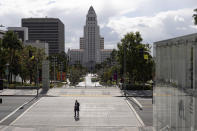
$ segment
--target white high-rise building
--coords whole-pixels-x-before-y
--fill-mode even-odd
[[[106,59],[107,58],[110,57],[112,50],[107,49],[109,50],[104,51],[104,37],[101,37],[100,34],[100,29],[97,22],[97,16],[92,6],[91,6],[88,11],[88,13],[86,16],[86,24],[84,27],[84,32],[83,37],[80,38],[80,50],[76,50],[74,49],[69,51],[68,53],[70,57],[70,61],[72,65],[73,64],[79,63],[79,58],[81,58],[80,63],[82,63],[82,65],[90,69],[94,68],[95,64],[98,64],[104,61],[103,57],[101,56],[104,55]],[[75,52],[77,51],[80,51],[80,53]],[[78,53],[81,56],[77,56]],[[78,61],[75,61],[76,60]]]
[[[100,47],[100,35],[99,26],[97,24],[97,17],[95,12],[92,6],[91,6],[86,17],[86,25],[84,27],[84,50],[83,61],[83,65],[86,65],[86,67],[90,67],[89,66],[93,67],[96,63],[100,63],[101,62]]]

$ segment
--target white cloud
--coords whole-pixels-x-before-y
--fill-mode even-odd
[[[117,43],[124,34],[131,31],[139,31],[141,32],[145,42],[151,42],[171,37],[182,34],[192,33],[197,29],[193,25],[192,18],[193,10],[196,4],[196,0],[181,0],[183,1],[175,0],[132,0],[92,0],[0,0],[0,24],[7,26],[21,26],[21,18],[30,17],[46,17],[44,16],[60,18],[65,25],[65,48],[79,48],[79,37],[82,37],[83,33],[83,27],[85,23],[85,17],[90,5],[93,5],[98,17],[98,22],[101,26],[101,35],[105,37],[105,48],[115,47]]]
[[[196,30],[191,28],[190,25],[194,23],[192,23],[192,18],[193,8],[191,9],[183,9],[171,11],[164,12],[160,12],[153,16],[146,16],[130,18],[125,16],[119,17],[114,17],[110,19],[108,24],[107,25],[108,27],[112,29],[116,32],[121,36],[122,36],[127,33],[130,32],[140,31],[145,42],[151,43],[156,41],[159,40],[174,37],[179,35],[183,35],[189,33],[196,32]]]
[[[184,22],[184,18],[177,15],[174,17],[174,20],[177,22]]]
[[[189,27],[193,29],[196,29],[197,31],[197,26],[195,25],[190,25]]]

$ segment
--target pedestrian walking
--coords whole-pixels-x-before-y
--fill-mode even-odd
[[[79,107],[80,105],[78,101],[76,99],[74,107],[75,118],[76,116],[78,119],[79,115]]]

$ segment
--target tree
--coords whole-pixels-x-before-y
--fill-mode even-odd
[[[42,69],[42,62],[44,58],[45,60],[45,54],[44,49],[40,49],[35,47],[29,46],[28,45],[28,50],[32,52],[32,56],[34,56],[32,60],[32,58],[28,58],[29,60],[28,64],[30,65],[28,67],[29,69],[30,83],[33,81],[36,83],[36,79],[38,74],[37,73],[39,72],[36,72],[40,69]],[[29,67],[31,67],[30,69]]]
[[[117,54],[119,65],[120,63],[120,73],[123,77],[124,72],[127,78],[127,82],[134,83],[138,81],[142,81],[145,82],[148,80],[152,79],[152,70],[153,62],[152,57],[150,54],[150,45],[142,43],[142,38],[140,33],[138,32],[135,33],[131,32],[132,33],[127,33],[118,45],[118,56]],[[146,59],[144,59],[144,55],[146,55],[148,56],[148,60]],[[126,69],[123,68],[126,67]],[[125,62],[125,67],[124,65]],[[125,54],[125,58],[124,56]]]
[[[18,72],[19,71],[15,71],[19,68],[15,68],[17,62],[18,65],[18,61],[15,61],[16,56],[16,52],[20,50],[22,50],[23,46],[22,48],[22,42],[18,39],[18,35],[12,31],[7,31],[3,37],[2,44],[2,49],[3,47],[6,52],[7,52],[8,60],[7,62],[9,63],[9,83],[11,79],[11,83],[12,81],[12,76],[11,78],[13,71],[16,75]]]
[[[29,49],[32,47],[30,46],[25,46],[21,52],[20,53],[20,66],[21,64],[20,69],[20,73],[19,73],[22,79],[22,85],[24,81],[25,83],[27,79],[31,79],[29,78],[30,74],[29,70],[30,68],[29,69],[30,65],[29,52]]]
[[[31,84],[34,81],[36,84],[37,73],[39,72],[36,72],[41,69],[42,69],[42,62],[44,58],[45,60],[45,53],[43,49],[41,49],[27,45],[29,46],[24,46],[23,50],[21,51],[20,52],[20,66],[19,70],[20,68],[20,73],[19,73],[22,79],[22,82],[25,82],[28,78],[30,81]],[[32,56],[35,56],[31,58],[30,59],[29,53],[31,50]],[[38,70],[37,69],[38,66]]]
[[[0,38],[0,78],[3,78],[3,76],[5,72],[4,72],[6,68],[6,64],[7,60],[7,58],[6,60],[7,56],[6,58],[7,54],[2,45],[2,41]]]
[[[196,14],[193,14],[194,20],[194,24],[197,25],[197,9],[194,10]]]
[[[111,53],[109,58],[108,58],[100,64],[96,64],[95,69],[96,67],[96,71],[98,75],[99,76],[102,83],[107,84],[112,84],[113,79],[115,74],[118,75],[119,71],[119,66],[117,60],[117,53],[118,53],[116,49],[113,49],[113,51]]]
[[[50,55],[48,59],[49,59],[50,63],[50,72],[51,80],[55,78],[53,78],[54,76],[54,59],[55,61],[55,77],[58,71],[67,72],[68,66],[68,58],[66,53],[64,52],[60,52],[62,53],[51,55]],[[62,69],[60,69],[60,64],[62,67]]]
[[[84,76],[86,72],[85,68],[83,68],[80,64],[78,65],[74,65],[70,66],[69,71],[69,80],[71,83],[71,85],[75,85],[80,82],[82,77],[83,77],[83,74]]]

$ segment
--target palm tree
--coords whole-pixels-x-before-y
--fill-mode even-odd
[[[16,61],[14,60],[16,56],[16,52],[17,50],[21,50],[22,48],[22,42],[18,39],[18,35],[12,31],[7,31],[2,40],[2,47],[8,52],[8,56],[9,70],[10,71],[9,74],[9,78],[11,77],[12,79],[11,75],[13,71],[14,73],[16,63],[15,63]],[[10,83],[10,78],[9,81]]]

